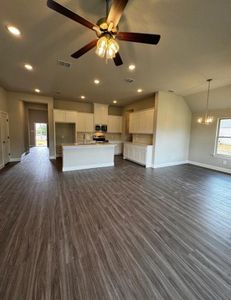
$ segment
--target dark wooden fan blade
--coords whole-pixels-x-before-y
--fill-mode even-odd
[[[120,40],[139,43],[151,44],[155,45],[159,43],[160,39],[161,36],[156,34],[135,33],[130,32],[119,32],[116,37]]]
[[[118,51],[116,54],[116,57],[113,59],[116,66],[119,66],[123,64],[122,58],[121,57]]]
[[[90,42],[90,43],[86,45],[82,48],[76,52],[71,55],[71,57],[75,58],[76,59],[80,57],[89,51],[96,46],[98,40],[97,39]]]
[[[129,0],[113,0],[113,2],[108,15],[107,19],[107,23],[113,22],[115,28],[117,26],[120,20],[124,10]]]
[[[75,21],[88,28],[93,30],[93,27],[96,25],[83,18],[75,13],[64,7],[58,3],[52,0],[48,0],[47,2],[47,6],[53,10],[54,10],[59,13]]]

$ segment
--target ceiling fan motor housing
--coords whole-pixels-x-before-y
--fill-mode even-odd
[[[119,28],[118,25],[115,29],[112,22],[112,27],[110,31],[109,26],[110,28],[110,24],[107,23],[107,19],[108,18],[104,17],[98,20],[96,24],[97,24],[99,28],[102,33],[108,33],[112,35],[113,36],[115,36],[118,32]],[[100,37],[99,32],[97,32],[97,36]]]

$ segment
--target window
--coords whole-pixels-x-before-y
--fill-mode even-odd
[[[225,119],[220,119],[219,122],[218,130],[217,141],[216,154],[221,155],[230,156],[231,158],[231,119],[227,119],[227,118]]]

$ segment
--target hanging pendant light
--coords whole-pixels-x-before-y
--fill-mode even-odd
[[[206,105],[206,109],[204,117],[201,117],[197,119],[197,122],[203,125],[209,125],[213,122],[213,118],[210,114],[209,116],[209,101],[210,91],[210,87],[212,79],[207,79],[208,85],[207,100]]]

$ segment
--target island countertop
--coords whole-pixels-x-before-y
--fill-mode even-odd
[[[72,149],[87,148],[85,149],[94,148],[100,148],[111,147],[115,147],[115,145],[110,143],[85,143],[87,144],[81,143],[76,143],[74,144],[62,144],[62,148],[68,150],[68,149]]]
[[[62,144],[63,154],[63,166],[62,170],[65,171],[83,170],[84,169],[96,168],[109,167],[114,166],[114,162],[115,146],[114,144],[106,143],[97,143],[81,144],[76,143],[76,144]]]

